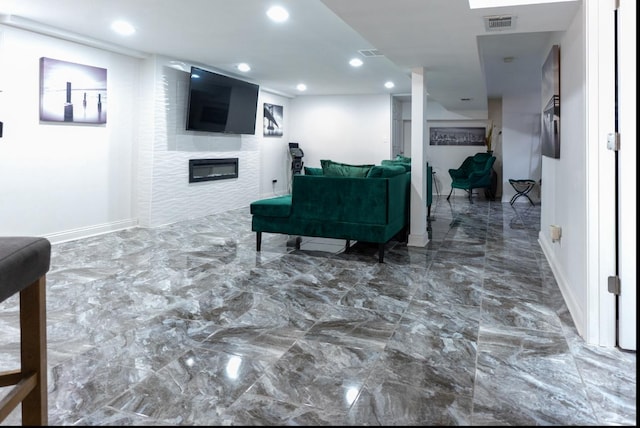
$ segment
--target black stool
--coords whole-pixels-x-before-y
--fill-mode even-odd
[[[22,425],[29,426],[48,426],[47,378],[45,276],[50,267],[51,245],[47,239],[35,237],[0,237],[0,303],[18,292],[20,303],[20,353],[21,365],[18,370],[0,372],[0,387],[12,387],[7,394],[0,402],[0,423],[21,403]]]
[[[534,203],[528,195],[528,194],[535,186],[536,181],[529,179],[509,179],[509,182],[516,192],[516,194],[511,198],[510,202],[511,206],[519,197],[523,196],[527,198],[532,205],[536,205]]]

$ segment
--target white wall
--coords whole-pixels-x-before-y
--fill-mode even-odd
[[[389,95],[347,95],[345,96],[302,96],[291,100],[292,113],[290,123],[292,140],[299,143],[304,152],[304,166],[320,167],[320,160],[325,159],[352,164],[378,164],[384,159],[391,159],[391,99]]]
[[[498,98],[492,98],[488,99],[488,112],[489,124],[494,126],[492,148],[493,154],[496,158],[493,168],[497,175],[496,198],[501,198],[503,191],[503,181],[504,175],[503,168],[502,117],[502,97]]]
[[[516,192],[509,183],[508,179],[531,179],[539,182],[541,175],[542,160],[540,139],[541,131],[541,83],[534,91],[504,94],[502,100],[502,130],[501,141],[502,163],[502,173],[499,178],[502,185],[502,202],[509,202],[511,198]],[[537,184],[535,189],[529,195],[534,202],[539,201],[540,189]],[[515,202],[530,204],[526,198],[521,197]],[[543,66],[539,64],[540,71]]]
[[[429,146],[427,137],[426,145],[426,160],[435,172],[433,191],[435,196],[438,189],[441,195],[448,195],[451,190],[451,179],[448,173],[449,168],[458,168],[467,157],[486,150],[486,146]],[[428,98],[426,114],[427,120],[427,136],[429,135],[429,128],[436,126],[488,126],[487,111],[478,111],[456,112],[447,110],[434,100]],[[403,103],[402,107],[403,111],[402,116],[405,122],[411,122],[411,101]],[[456,196],[467,197],[466,191],[453,192],[452,197]],[[404,126],[405,131],[409,127]],[[406,134],[402,138],[407,139]]]
[[[262,90],[260,94],[258,117],[259,127],[256,134],[263,135],[263,103],[275,104],[283,106],[283,135],[280,137],[263,137],[260,142],[261,161],[260,194],[261,198],[285,194],[289,192],[289,185],[291,178],[292,171],[291,167],[292,159],[289,154],[288,142],[297,142],[290,138],[291,132],[290,127],[292,112],[291,103],[291,99],[268,92]],[[272,181],[274,179],[278,180],[274,185]],[[304,146],[303,142],[300,147]]]
[[[283,104],[283,97],[266,96],[260,91],[255,135],[236,135],[190,131],[185,130],[189,77],[189,72],[174,68],[168,58],[157,56],[147,60],[144,77],[150,81],[144,87],[143,100],[146,104],[144,110],[151,116],[145,128],[141,129],[139,158],[138,195],[141,207],[139,217],[141,226],[154,227],[192,218],[196,218],[245,206],[262,197],[261,187],[266,188],[262,170],[261,143],[268,138],[262,137],[262,104],[266,99],[274,103]],[[203,159],[208,158],[238,158],[239,171],[238,178],[188,183],[188,163],[190,159]],[[286,119],[287,109],[285,105],[284,111]]]
[[[603,346],[614,346],[616,342],[615,296],[607,291],[607,276],[615,274],[615,193],[613,152],[605,149],[606,134],[614,128],[614,74],[612,5],[596,0],[584,0],[579,12],[560,41],[560,159],[543,158],[542,180],[543,184],[540,241],[579,333],[588,343]],[[549,237],[549,224],[559,225],[562,229],[562,239],[554,244]],[[548,182],[553,191],[546,191]]]
[[[0,140],[0,235],[22,235],[47,236],[54,242],[131,226],[136,224],[132,185],[134,176],[133,155],[136,149],[135,126],[138,119],[138,93],[140,60],[0,25],[2,40],[0,47],[0,119],[4,124],[4,136]],[[69,124],[39,121],[39,60],[45,57],[107,69],[107,125]]]
[[[4,124],[4,135],[0,142],[0,235],[22,235],[45,236],[54,243],[135,226],[152,227],[246,206],[253,200],[287,192],[290,163],[288,152],[290,99],[260,90],[255,135],[231,135],[185,131],[188,73],[171,67],[170,59],[154,56],[144,60],[0,25],[0,119]],[[108,119],[105,125],[70,124],[39,122],[39,57],[45,57],[94,66],[107,69]],[[196,158],[216,158],[237,157],[239,161],[239,177],[235,179],[188,183],[188,160]],[[263,102],[284,106],[284,135],[280,137],[263,137]]]
[[[540,241],[579,332],[584,335],[588,305],[587,298],[588,290],[586,277],[587,269],[586,243],[587,236],[586,183],[587,171],[586,154],[587,150],[585,134],[585,42],[583,16],[579,13],[563,37],[554,43],[560,45],[560,158],[556,159],[542,156],[541,224]],[[559,225],[562,229],[562,240],[555,243],[551,242],[549,228],[550,224]]]

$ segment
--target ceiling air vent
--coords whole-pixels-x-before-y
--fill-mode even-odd
[[[360,50],[358,51],[362,56],[367,57],[379,57],[384,55],[378,50],[376,49],[363,49],[365,50]]]
[[[504,30],[513,29],[515,22],[515,17],[510,15],[501,15],[497,16],[485,16],[484,18],[486,31],[499,31]]]

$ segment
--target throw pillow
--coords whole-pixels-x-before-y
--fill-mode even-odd
[[[383,165],[393,165],[397,166],[399,165],[405,168],[405,171],[411,171],[411,165],[410,163],[402,162],[398,160],[382,160],[381,163]]]
[[[304,174],[307,175],[323,175],[323,171],[322,168],[312,167],[306,167],[305,165],[304,170]]]
[[[356,177],[365,178],[370,170],[374,165],[372,164],[368,165],[355,165],[336,162],[329,160],[321,160],[322,170],[324,176],[333,176]]]
[[[372,167],[367,176],[367,178],[386,178],[391,177],[402,174],[406,172],[404,167],[400,165],[376,165]]]

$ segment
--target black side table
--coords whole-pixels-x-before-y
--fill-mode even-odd
[[[491,183],[489,187],[485,188],[485,197],[491,201],[495,201],[497,191],[497,187],[498,179],[497,173],[492,166],[490,179]]]
[[[511,198],[510,202],[511,206],[519,197],[523,196],[527,198],[532,205],[536,205],[534,203],[528,195],[528,194],[535,186],[536,181],[529,179],[509,179],[509,182],[516,192],[516,194]]]

